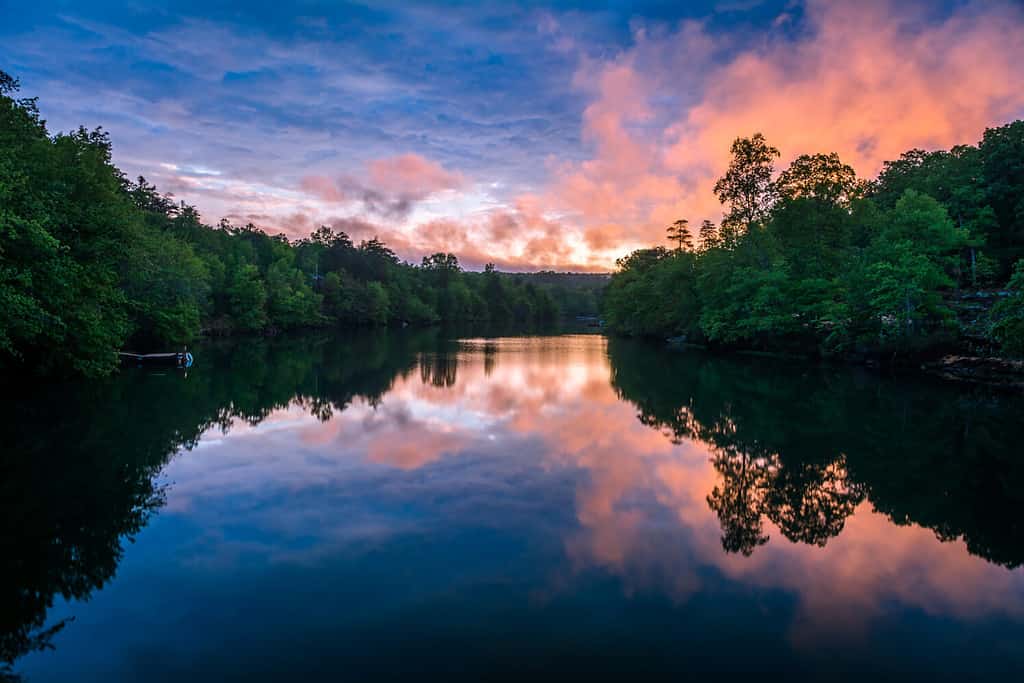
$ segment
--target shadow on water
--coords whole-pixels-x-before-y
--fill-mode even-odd
[[[637,406],[640,421],[675,441],[694,440],[707,444],[720,480],[707,494],[707,503],[720,519],[723,549],[748,556],[769,541],[763,520],[770,520],[790,541],[823,546],[840,533],[853,510],[865,500],[897,525],[919,524],[943,540],[962,538],[971,553],[1009,568],[1024,564],[1024,529],[1019,521],[1024,495],[1022,400],[918,380],[889,380],[848,370],[670,352],[632,341],[611,339],[608,343],[612,385],[620,397]],[[208,429],[228,430],[237,419],[256,425],[277,409],[295,405],[324,421],[345,410],[358,397],[376,406],[400,377],[416,376],[434,387],[449,388],[458,384],[459,345],[446,330],[374,332],[346,337],[311,336],[208,344],[196,353],[200,363],[188,373],[129,371],[108,381],[45,387],[3,400],[0,422],[0,564],[0,675],[11,675],[10,664],[30,651],[46,648],[63,623],[49,623],[46,615],[56,598],[85,599],[112,579],[126,547],[165,500],[156,476],[176,452],[193,447]],[[495,344],[486,342],[481,346],[487,375],[501,360]]]

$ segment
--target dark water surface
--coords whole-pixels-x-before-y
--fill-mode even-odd
[[[171,681],[368,680],[399,673],[422,680],[517,678],[636,678],[697,672],[788,674],[792,677],[864,678],[871,673],[983,678],[1024,671],[1024,403],[1018,398],[917,379],[885,379],[847,369],[670,352],[635,342],[585,335],[453,339],[435,331],[248,341],[199,349],[191,371],[129,371],[110,381],[6,393],[0,420],[0,656],[28,681]]]

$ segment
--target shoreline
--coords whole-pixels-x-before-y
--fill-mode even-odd
[[[950,382],[982,386],[1013,392],[1024,392],[1024,360],[995,356],[978,356],[959,353],[935,354],[918,354],[887,361],[878,356],[862,355],[833,356],[828,357],[817,354],[782,351],[716,347],[684,341],[677,338],[667,338],[662,343],[667,349],[679,351],[689,349],[697,350],[715,355],[769,358],[785,361],[805,361],[812,360],[830,365],[904,372],[935,377]]]

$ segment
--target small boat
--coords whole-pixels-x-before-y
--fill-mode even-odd
[[[193,363],[193,356],[189,351],[182,352],[141,354],[130,352],[118,352],[122,363],[133,364],[138,366],[149,365],[169,366],[185,368],[191,367]]]

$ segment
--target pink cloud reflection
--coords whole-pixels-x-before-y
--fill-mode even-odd
[[[863,502],[846,521],[845,528],[822,548],[790,541],[768,520],[764,525],[770,540],[748,557],[722,552],[720,521],[707,504],[708,493],[723,480],[711,463],[712,449],[697,441],[675,444],[664,434],[639,422],[635,406],[620,399],[609,382],[611,370],[604,337],[586,335],[555,339],[466,339],[456,356],[454,384],[433,384],[430,373],[411,372],[397,378],[391,390],[374,406],[358,400],[323,424],[294,406],[275,413],[263,423],[204,440],[197,453],[174,460],[172,477],[177,481],[171,509],[196,511],[187,501],[191,496],[211,497],[224,490],[254,492],[267,480],[301,490],[343,480],[353,466],[405,472],[424,470],[445,459],[482,456],[513,458],[545,472],[574,472],[576,526],[566,530],[563,541],[567,562],[564,573],[552,577],[551,592],[570,583],[574,573],[595,568],[619,577],[627,593],[659,592],[682,604],[702,588],[700,573],[710,568],[744,584],[791,593],[796,599],[796,615],[788,633],[795,645],[810,647],[830,636],[858,637],[873,619],[896,607],[919,609],[931,615],[971,620],[1000,614],[1024,618],[1024,570],[1011,571],[969,554],[962,541],[941,542],[932,531],[913,525],[897,526]],[[277,447],[266,457],[252,458],[249,448],[227,449],[218,470],[194,461],[231,440],[259,442],[289,432],[303,444],[295,452]],[[306,524],[315,510],[293,515],[296,524]],[[377,534],[387,531],[367,520]]]

